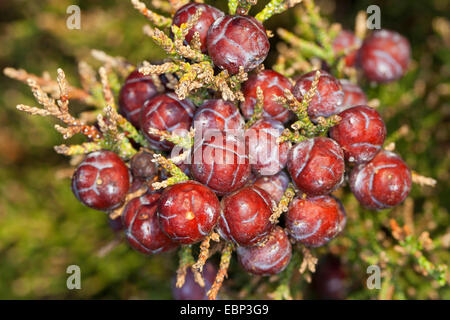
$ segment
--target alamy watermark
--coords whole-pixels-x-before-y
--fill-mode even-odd
[[[71,5],[67,8],[66,12],[69,16],[66,21],[66,25],[68,29],[72,30],[76,29],[77,30],[81,29],[81,10],[79,6],[75,5]]]
[[[367,16],[366,25],[367,29],[372,30],[377,29],[381,29],[381,8],[377,5],[369,5],[366,10]],[[66,12],[69,16],[66,20],[66,25],[68,29],[73,30],[77,30],[81,29],[81,8],[77,5],[71,5],[67,7]]]
[[[381,10],[379,6],[375,5],[369,5],[366,10],[367,16],[366,25],[367,29],[372,30],[377,29],[381,29]]]
[[[367,288],[371,290],[374,289],[381,289],[381,270],[379,266],[375,265],[370,265],[369,267],[368,265],[366,272],[371,275],[367,278],[366,282]]]
[[[67,279],[66,283],[67,287],[70,291],[75,289],[80,290],[81,288],[81,270],[79,266],[77,265],[71,265],[67,267],[66,272],[66,273],[71,275],[67,278]]]

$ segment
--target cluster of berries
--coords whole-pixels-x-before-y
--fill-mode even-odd
[[[149,129],[157,129],[169,132],[188,131],[194,127],[201,138],[194,141],[188,163],[179,166],[192,179],[168,186],[161,191],[152,190],[126,203],[121,216],[127,240],[134,249],[146,254],[155,254],[199,242],[216,230],[223,239],[236,245],[237,256],[243,268],[252,274],[271,275],[281,272],[290,262],[293,242],[312,247],[323,246],[343,231],[346,221],[346,214],[341,202],[330,194],[347,180],[353,193],[362,205],[371,209],[386,209],[397,205],[405,199],[411,189],[411,171],[399,156],[383,149],[386,127],[379,113],[367,105],[367,97],[357,85],[346,80],[339,80],[321,69],[319,78],[315,79],[316,71],[304,74],[293,81],[274,71],[257,69],[241,87],[245,100],[239,105],[212,97],[197,107],[190,99],[181,100],[172,91],[159,92],[151,77],[135,71],[130,74],[120,92],[120,112],[144,134],[150,146],[157,152],[170,152],[175,144],[164,140]],[[235,75],[241,69],[249,73],[265,60],[270,47],[266,31],[260,22],[247,15],[230,16],[207,4],[191,3],[179,9],[173,18],[173,24],[180,25],[187,22],[201,8],[203,13],[185,38],[188,43],[195,37],[200,39],[201,51],[208,54],[215,66]],[[128,193],[138,184],[158,178],[163,180],[167,173],[156,166],[150,153],[142,151],[135,155],[128,165],[110,150],[89,153],[73,175],[72,188],[77,198],[89,207],[106,212],[123,206]],[[368,79],[378,82],[393,81],[405,73],[410,57],[409,43],[402,37],[392,31],[380,30],[365,39],[359,48],[345,57],[346,64],[360,66]],[[289,140],[279,143],[278,139],[296,116],[273,96],[282,96],[287,88],[300,103],[314,83],[317,88],[307,107],[308,116],[314,124],[322,117],[337,115],[342,119],[324,136],[306,138],[292,146]],[[274,212],[291,182],[297,192],[281,222],[273,218]],[[337,52],[360,41],[350,32],[344,31],[335,39],[334,48]],[[258,87],[265,93],[261,118],[247,127],[246,122],[254,117]],[[247,131],[252,131],[257,143],[248,138]],[[271,136],[261,143],[261,135]]]

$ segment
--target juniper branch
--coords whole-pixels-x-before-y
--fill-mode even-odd
[[[288,211],[288,207],[295,195],[295,190],[292,184],[289,184],[288,188],[287,188],[282,197],[282,198],[273,212],[270,218],[270,220],[273,224],[278,223],[278,221],[283,212],[287,212]]]
[[[233,244],[231,243],[227,243],[225,247],[222,251],[222,252],[219,269],[214,282],[211,288],[208,292],[208,296],[209,300],[215,300],[224,280],[227,276],[227,271],[229,267],[231,259],[233,248]]]
[[[437,183],[438,182],[434,179],[430,177],[423,176],[414,171],[412,173],[412,181],[415,183],[420,185],[421,186],[428,186],[435,187]]]
[[[122,77],[127,77],[130,72],[135,69],[135,66],[129,62],[123,57],[117,56],[113,57],[100,50],[93,49],[92,51],[91,49],[91,56],[95,59],[99,61],[103,64],[111,67],[118,71],[119,73]]]
[[[263,110],[264,104],[264,95],[262,89],[258,86],[256,90],[256,103],[251,117],[247,123],[245,125],[246,128],[249,128],[251,126],[260,119],[261,119],[263,114],[264,108]]]
[[[64,145],[55,146],[54,148],[57,153],[69,156],[87,154],[92,152],[101,150],[102,146],[98,143],[94,142],[87,142],[79,145],[72,145],[68,146],[63,144]]]
[[[173,132],[171,133],[167,131],[154,128],[150,128],[148,132],[150,134],[159,136],[161,141],[166,140],[187,150],[191,149],[194,143],[194,141],[195,129],[191,129],[187,135],[183,136],[177,135],[177,134]]]
[[[162,182],[155,182],[151,185],[155,190],[165,188],[170,185],[189,180],[189,177],[177,166],[170,160],[166,158],[160,154],[154,154],[153,162],[157,163],[167,170],[171,176],[171,177],[166,180]]]
[[[138,0],[131,0],[131,2],[135,9],[137,10],[143,15],[153,24],[158,27],[162,28],[166,27],[170,27],[172,23],[172,19],[165,17],[154,12],[148,9],[144,3]]]
[[[26,84],[30,81],[34,81],[35,85],[40,87],[42,91],[49,94],[55,98],[59,97],[59,86],[57,82],[48,77],[40,77],[30,73],[22,69],[6,68],[3,71],[6,76],[13,79],[20,81]],[[67,91],[68,99],[80,100],[88,104],[92,104],[92,100],[88,92],[84,90],[71,86],[67,86]]]
[[[68,127],[63,127],[59,125],[55,125],[55,129],[63,135],[64,139],[67,139],[78,133],[81,133],[97,142],[101,137],[100,132],[93,126],[88,126],[82,121],[73,117],[69,112],[69,86],[65,78],[65,75],[62,69],[58,69],[58,76],[56,84],[58,89],[58,97],[61,98],[56,100],[49,97],[47,93],[43,90],[33,78],[28,79],[27,83],[31,89],[36,100],[43,108],[38,108],[20,104],[17,107],[18,110],[26,112],[33,115],[48,116],[52,116],[64,123]]]
[[[267,20],[273,16],[273,15],[282,13],[283,12],[301,2],[303,0],[272,0],[264,7],[265,8],[254,17],[261,22],[263,22]]]
[[[194,262],[194,260],[192,254],[192,250],[191,246],[187,245],[189,246],[182,246],[180,250],[179,251],[179,266],[176,273],[177,273],[176,286],[177,288],[181,288],[184,285],[185,281],[186,274],[188,269]]]

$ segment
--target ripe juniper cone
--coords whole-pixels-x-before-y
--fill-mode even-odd
[[[130,162],[131,171],[134,177],[139,179],[150,180],[158,173],[156,165],[153,161],[153,156],[149,152],[141,151],[133,156]]]
[[[179,100],[177,96],[173,93],[167,93],[158,95],[151,99],[146,101],[141,111],[141,129],[152,147],[159,150],[167,151],[173,148],[173,143],[166,141],[160,141],[160,137],[149,133],[149,129],[153,128],[170,132],[177,130],[186,130],[186,133],[190,128],[195,108],[195,107],[191,101],[187,99],[183,100]]]
[[[386,133],[386,128],[384,122],[378,112],[374,109],[367,106],[355,106],[339,114],[341,121],[335,126],[331,128],[330,133],[331,138],[338,142],[344,152],[345,160],[351,163],[362,163],[370,161],[381,149],[385,139]]]
[[[293,113],[279,103],[274,101],[274,96],[284,96],[284,90],[287,89],[292,91],[292,85],[288,78],[272,70],[263,70],[263,71],[250,75],[247,81],[242,85],[242,91],[244,95],[245,101],[241,103],[241,109],[243,114],[246,119],[250,119],[252,117],[257,100],[257,87],[260,87],[264,95],[263,112],[262,117],[266,119],[272,119],[280,121],[284,123],[289,121],[292,117]]]
[[[411,187],[411,174],[410,170],[404,161],[397,155],[388,151],[382,150],[369,162],[358,166],[353,169],[350,175],[350,188],[355,196],[361,204],[370,209],[384,209],[393,207],[401,203],[409,194]]]
[[[410,61],[410,46],[408,40],[397,32],[386,30],[379,30],[373,32],[370,36],[365,39],[359,53],[360,64],[364,72],[364,74],[369,80],[381,83],[393,81],[402,77],[406,71]]]
[[[162,194],[159,203],[158,212],[160,224],[163,231],[173,240],[183,244],[190,244],[195,243],[201,240],[210,233],[215,226],[219,217],[220,211],[220,205],[217,196],[207,187],[195,181],[186,181],[167,187]]]
[[[174,300],[208,300],[207,292],[208,292],[215,280],[217,272],[217,268],[212,263],[208,261],[204,266],[202,274],[205,284],[203,288],[196,282],[193,274],[191,268],[187,269],[184,285],[180,288],[176,288],[176,275],[172,280],[172,292]]]
[[[124,201],[130,186],[130,176],[128,168],[122,160],[114,152],[102,150],[88,154],[81,164],[77,168],[72,178],[72,190],[76,197],[85,205],[91,208],[104,211],[112,210],[120,206]]]
[[[153,82],[151,76],[146,76],[134,70],[127,78],[119,93],[119,107],[120,113],[124,115],[135,127],[140,128],[140,112],[144,104],[144,102],[158,94],[157,89]]]
[[[203,53],[207,53],[206,41],[207,33],[210,26],[216,20],[224,15],[224,13],[218,9],[209,5],[200,3],[191,2],[185,5],[178,9],[173,18],[173,24],[180,27],[182,23],[186,23],[194,16],[198,9],[202,9],[202,13],[198,21],[189,31],[185,38],[185,39],[190,45],[195,32],[198,32],[200,40],[201,46],[201,50]]]
[[[159,193],[148,193],[142,196],[132,199],[126,206],[122,214],[122,219],[125,230],[125,235],[128,242],[133,249],[145,254],[155,254],[177,248],[179,244],[173,241],[161,230],[157,214],[157,211],[160,195]]]
[[[345,109],[353,106],[362,105],[367,105],[368,100],[366,95],[363,91],[358,85],[353,83],[346,79],[341,79],[340,82],[342,86],[342,89],[344,93],[344,99],[342,103],[342,105]]]
[[[239,67],[243,67],[245,72],[251,71],[264,61],[269,51],[270,47],[269,41],[265,29],[259,21],[250,16],[242,16],[238,15],[232,16],[225,15],[217,20],[210,26],[207,36],[207,44],[208,52],[214,64],[222,69],[226,69],[231,74],[237,74],[239,71]]]
[[[258,178],[254,183],[255,186],[260,188],[267,192],[274,199],[276,203],[279,203],[287,188],[290,181],[289,177],[283,170],[277,174],[270,176],[263,176]]]
[[[291,203],[288,211],[285,217],[286,224],[286,228],[290,236],[297,242],[310,247],[318,247],[327,243],[335,237],[344,229],[346,222],[346,217],[344,209],[339,200],[331,196],[318,196],[316,197],[296,197]]]
[[[194,146],[191,163],[191,173],[194,179],[208,186],[219,195],[223,195],[236,190],[245,185],[251,174],[251,168],[248,155],[245,146],[245,142],[241,139],[233,135],[225,135],[221,133],[201,141],[195,141]]]
[[[345,57],[345,62],[346,66],[351,67],[355,65],[359,46],[361,45],[361,40],[354,35],[354,33],[348,30],[343,30],[334,38],[332,45],[333,51],[337,54],[342,54],[345,50],[349,50],[351,48],[355,48],[347,53]]]
[[[233,103],[219,99],[211,99],[213,100],[208,100],[199,108],[197,110],[194,116],[193,122],[197,134],[202,133],[202,135],[207,134],[206,130],[216,130],[224,132],[234,132],[238,135],[240,131],[243,131],[244,125],[244,120],[237,107]]]
[[[218,226],[218,231],[223,238],[228,241],[232,241],[241,246],[250,246],[255,244],[268,235],[274,226],[269,219],[272,214],[272,209],[277,205],[269,194],[257,187],[253,186],[247,186],[239,190],[222,198],[221,205],[222,211]]]
[[[289,148],[290,146],[288,142],[278,143],[277,140],[282,134],[284,130],[284,127],[282,123],[278,121],[270,119],[261,119],[252,125],[246,132],[246,140],[250,158],[252,170],[259,175],[273,175],[281,171],[286,166]]]
[[[288,170],[293,181],[300,190],[308,195],[322,195],[327,194],[335,190],[343,182],[345,165],[343,152],[339,145],[334,140],[323,137],[315,137],[301,142],[294,146],[290,151],[288,157]]]
[[[237,257],[242,267],[248,272],[257,275],[268,276],[277,274],[284,270],[289,263],[292,255],[292,249],[291,244],[287,235],[283,228],[276,226],[268,236],[259,243],[253,246],[247,247],[243,247],[241,246],[237,248]]]
[[[344,110],[342,103],[344,98],[344,94],[340,82],[335,78],[324,70],[320,70],[320,75],[316,91],[308,106],[308,114],[312,121],[316,121],[319,116],[328,117]],[[301,102],[304,96],[310,89],[316,75],[316,71],[312,71],[305,74],[298,78],[294,87],[293,92],[296,99]]]

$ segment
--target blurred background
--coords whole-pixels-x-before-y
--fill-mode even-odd
[[[171,299],[170,280],[177,267],[175,254],[146,257],[131,250],[110,227],[106,216],[82,206],[75,198],[70,189],[70,180],[64,177],[64,169],[69,168],[69,160],[53,152],[53,146],[64,143],[61,137],[53,128],[55,122],[51,119],[28,116],[14,109],[18,103],[36,105],[30,90],[23,84],[2,75],[0,77],[0,299],[94,298],[99,299]],[[439,181],[435,188],[414,186],[409,202],[419,229],[428,230],[440,249],[429,259],[449,264],[449,227],[450,111],[450,0],[416,1],[329,1],[317,1],[324,15],[350,29],[354,29],[354,18],[357,12],[375,3],[381,8],[382,27],[398,31],[408,38],[411,43],[414,61],[408,74],[397,83],[377,87],[365,86],[369,97],[380,99],[380,109],[390,133],[407,124],[410,129],[409,134],[397,141],[397,150],[412,168],[423,175],[433,177]],[[7,67],[22,68],[39,75],[46,71],[54,78],[58,67],[63,68],[72,85],[78,85],[77,63],[81,58],[99,67],[90,57],[90,49],[101,49],[109,54],[124,56],[133,64],[144,60],[157,60],[163,57],[161,50],[142,34],[142,27],[147,21],[125,0],[87,0],[83,1],[53,0],[30,1],[24,0],[0,0],[0,69]],[[412,272],[405,277],[405,294],[393,298],[450,299],[449,287],[439,289],[425,278]],[[376,298],[378,293],[361,288],[365,274],[351,271],[349,298]],[[227,291],[238,292],[251,278],[240,271],[234,259],[231,268]],[[68,290],[66,286],[66,268],[73,263],[81,268],[82,290]],[[81,6],[81,30],[66,29],[67,7],[73,4]],[[277,26],[292,28],[293,18],[290,12],[270,19],[265,27],[274,31]],[[265,67],[274,62],[276,37],[272,41],[273,51]],[[227,3],[222,1],[209,1],[226,11]],[[84,111],[84,106],[71,103],[74,112]],[[264,298],[257,291],[244,296]],[[346,257],[348,268],[352,271],[351,258]],[[344,202],[355,202],[347,196]]]

